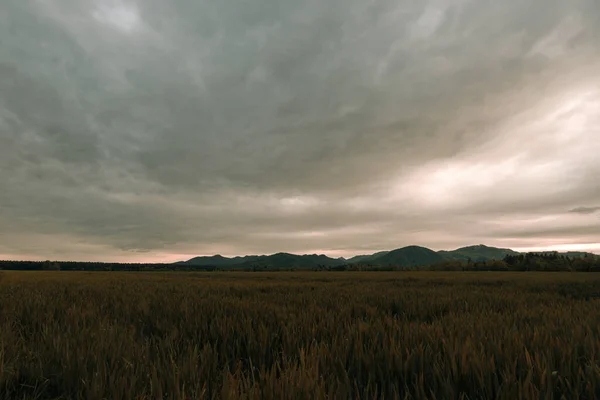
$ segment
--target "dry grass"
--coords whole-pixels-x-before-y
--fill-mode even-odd
[[[600,277],[593,274],[541,273],[166,273],[4,272],[0,278],[0,399],[157,399],[246,398],[261,399],[382,398],[493,399],[544,398],[591,399],[600,397]]]

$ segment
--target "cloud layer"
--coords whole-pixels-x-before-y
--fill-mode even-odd
[[[211,253],[323,252],[336,256],[419,244],[438,249],[478,243],[519,248],[566,247],[599,251],[600,157],[600,6],[596,0],[537,0],[528,2],[341,0],[326,1],[254,0],[250,2],[83,0],[7,1],[1,6],[0,40],[0,256],[6,258],[37,258],[127,260],[170,260]]]

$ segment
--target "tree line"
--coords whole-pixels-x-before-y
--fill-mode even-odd
[[[63,271],[175,271],[207,271],[214,270],[216,267],[194,266],[190,266],[177,264],[157,263],[114,263],[92,262],[62,261],[10,261],[0,261],[0,269],[5,270],[44,271],[60,270]]]
[[[367,264],[352,264],[332,266],[322,266],[304,269],[318,271],[400,271],[404,270],[445,271],[549,271],[600,272],[600,256],[586,255],[579,257],[572,257],[554,252],[547,253],[529,253],[514,255],[506,255],[502,260],[470,261],[451,260],[432,265],[416,267],[396,266],[371,266]],[[208,266],[200,266],[180,264],[152,263],[113,263],[62,261],[0,261],[0,270],[49,271],[202,271],[228,270],[228,268]],[[254,267],[242,268],[234,268],[238,271],[287,271],[300,269],[282,266],[278,268],[258,268]]]

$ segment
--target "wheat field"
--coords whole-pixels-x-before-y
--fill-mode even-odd
[[[0,399],[255,399],[587,399],[600,398],[600,276],[591,273],[381,272],[180,273],[56,272],[2,272],[0,279]]]

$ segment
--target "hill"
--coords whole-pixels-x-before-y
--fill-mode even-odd
[[[469,246],[450,251],[435,251],[424,247],[412,245],[391,251],[383,251],[368,255],[355,256],[347,259],[341,258],[335,259],[322,254],[316,254],[300,255],[280,252],[272,255],[253,255],[233,257],[224,257],[220,255],[196,257],[176,264],[191,267],[202,267],[222,269],[290,269],[313,269],[346,266],[399,267],[412,268],[429,266],[446,262],[454,262],[467,263],[469,259],[473,262],[482,262],[498,260],[502,260],[507,256],[515,256],[523,254],[510,249],[493,247],[482,245]],[[542,252],[546,254],[558,254],[571,258],[598,257],[590,253],[578,252],[559,253],[554,252]]]
[[[261,256],[250,256],[236,257],[230,258],[219,255],[215,255],[213,256],[203,256],[195,257],[189,260],[178,263],[180,264],[194,266],[226,267],[236,265],[242,264],[256,259]]]
[[[431,265],[443,262],[445,260],[443,256],[432,250],[424,247],[416,246],[409,246],[391,251],[383,255],[374,258],[368,261],[369,265],[385,267],[407,267],[411,268]]]
[[[299,255],[287,253],[277,253],[272,255],[250,256],[237,257],[229,258],[218,255],[205,257],[196,257],[182,263],[182,264],[192,266],[201,266],[223,268],[255,268],[266,269],[289,268],[308,269],[321,267],[338,266],[348,263],[343,259],[334,259],[327,256],[314,254],[310,255]]]
[[[382,251],[369,255],[360,255],[352,257],[346,260],[347,262],[352,264],[359,263],[367,263],[372,260],[376,258],[380,257],[389,253],[389,251]]]
[[[299,255],[287,253],[276,253],[276,254],[265,256],[260,256],[252,260],[249,260],[236,266],[241,268],[248,267],[266,269],[288,268],[303,269],[311,269],[323,266],[328,267],[342,265],[346,263],[345,260],[334,259],[327,256],[314,254],[310,255]]]
[[[469,246],[450,251],[440,251],[437,253],[447,260],[466,261],[471,260],[475,262],[480,261],[497,260],[501,260],[507,255],[516,255],[520,253],[509,249],[490,247],[481,244],[479,245]]]

